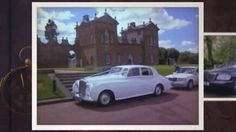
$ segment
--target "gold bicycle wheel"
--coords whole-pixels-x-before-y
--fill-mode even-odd
[[[31,69],[27,66],[23,66],[25,67],[20,67],[9,72],[3,79],[1,85],[1,96],[3,101],[13,112],[20,113],[30,113],[31,111]]]

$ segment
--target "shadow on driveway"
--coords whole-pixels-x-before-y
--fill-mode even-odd
[[[173,100],[179,95],[175,93],[164,93],[160,96],[149,95],[132,98],[118,101],[116,101],[112,103],[108,106],[104,107],[100,106],[96,103],[88,102],[84,102],[75,104],[86,109],[88,109],[101,112],[105,112],[118,111],[131,108],[137,107],[145,105],[151,105],[162,104]]]

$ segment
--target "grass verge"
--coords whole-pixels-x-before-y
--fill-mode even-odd
[[[48,75],[46,74],[38,73],[37,78],[37,100],[44,100],[48,99],[59,98],[64,97],[64,94],[60,91],[61,90],[57,88],[56,92],[53,92],[52,89],[52,85],[53,87],[52,81]]]
[[[174,65],[153,65],[154,69],[155,67],[156,69],[161,75],[165,76],[173,73],[175,68],[174,69]],[[181,66],[179,67],[184,66],[199,66],[195,64],[182,64],[178,66]]]
[[[158,72],[158,73],[164,76],[167,75],[172,74],[174,70],[174,66],[172,65],[155,65],[153,66]]]

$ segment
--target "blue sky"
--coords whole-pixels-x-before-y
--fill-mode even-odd
[[[117,31],[120,36],[120,31],[123,26],[124,30],[130,22],[136,22],[136,25],[139,25],[149,21],[149,17],[156,24],[157,24],[160,29],[159,34],[159,46],[167,48],[175,48],[179,50],[179,51],[183,51],[198,52],[198,8],[138,8],[133,7],[131,8],[106,8],[109,15],[116,18],[119,23],[118,28],[117,26],[118,31]],[[90,19],[93,20],[96,12],[98,18],[104,14],[105,8],[85,8],[87,7],[63,8],[54,7],[52,8],[38,8],[38,20],[37,18],[38,25],[38,29],[37,31],[39,36],[43,42],[46,42],[44,35],[45,26],[48,20],[49,19],[53,19],[58,27],[58,31],[60,34],[58,37],[58,41],[60,42],[62,37],[68,37],[70,43],[74,43],[75,36],[75,32],[74,28],[77,20],[79,25],[84,15],[89,15]]]

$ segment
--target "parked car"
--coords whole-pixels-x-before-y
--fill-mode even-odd
[[[72,89],[72,95],[75,100],[82,101],[86,101],[97,102],[103,106],[110,104],[113,100],[120,100],[140,96],[149,94],[153,94],[159,96],[164,92],[171,88],[170,81],[166,78],[162,76],[153,68],[149,66],[139,65],[123,65],[119,66],[112,67],[109,71],[107,71],[97,74],[78,80],[73,84]]]
[[[181,87],[188,88],[190,90],[194,88],[194,86],[197,86],[198,84],[198,68],[193,66],[191,67],[179,67],[173,74],[165,76],[171,81],[173,82],[171,83],[173,87],[179,87],[183,88]]]
[[[236,64],[231,64],[233,65],[224,65],[220,67],[210,70],[205,70],[204,73],[204,88],[205,90],[210,89],[217,90],[215,89],[226,91],[232,92],[232,93],[236,94]]]

